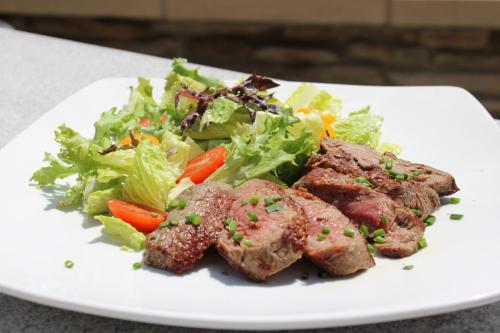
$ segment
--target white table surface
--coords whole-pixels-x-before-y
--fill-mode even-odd
[[[0,117],[0,148],[19,132],[66,97],[94,81],[108,77],[156,77],[164,75],[169,67],[169,61],[165,59],[94,46],[0,28]],[[130,322],[76,313],[40,305],[0,294],[0,332],[173,332],[183,333],[192,332],[216,332],[214,331],[169,327]],[[500,332],[500,302],[490,305],[444,315],[382,324],[319,330],[307,330],[303,332],[401,332]],[[234,72],[203,67],[208,72],[226,79],[237,79],[240,75]]]

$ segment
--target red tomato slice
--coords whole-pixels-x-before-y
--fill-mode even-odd
[[[222,146],[218,146],[218,147],[211,149],[189,161],[184,172],[177,180],[177,182],[184,178],[190,178],[193,183],[197,184],[201,183],[225,163],[225,158],[227,153],[226,149]]]
[[[150,120],[149,118],[145,118],[141,120],[140,123],[143,127],[150,127]]]
[[[151,232],[157,229],[162,222],[166,220],[168,214],[166,212],[140,204],[123,200],[113,199],[108,201],[108,207],[113,216],[119,218],[135,227],[138,231],[145,232]]]

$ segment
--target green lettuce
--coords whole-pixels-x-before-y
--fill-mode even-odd
[[[160,147],[167,155],[168,161],[174,164],[180,168],[184,169],[189,159],[189,154],[191,147],[189,143],[185,141],[179,136],[169,131],[165,131],[162,138]]]
[[[223,88],[224,84],[219,80],[215,78],[199,75],[199,68],[186,68],[187,60],[182,58],[174,58],[172,62],[172,71],[177,74],[191,79],[211,88]]]
[[[289,129],[291,133],[297,136],[304,130],[308,130],[311,134],[311,139],[319,145],[322,131],[324,125],[320,115],[316,112],[311,112],[307,114],[301,112],[297,112],[294,116],[300,120],[292,126]]]
[[[168,201],[168,193],[176,184],[176,179],[181,175],[181,170],[175,165],[168,161],[165,153],[160,147],[156,146],[145,140],[140,143],[136,150],[134,160],[130,171],[127,178],[123,184],[124,195],[132,201],[144,204],[151,207],[163,210],[167,207]]]
[[[358,111],[350,113],[348,117],[338,120],[332,124],[336,134],[336,138],[348,142],[359,144],[365,144],[375,148],[378,146],[381,133],[381,128],[383,121],[383,116],[374,115],[369,112],[369,106]]]
[[[94,191],[88,194],[84,203],[83,210],[86,214],[91,215],[102,214],[108,212],[108,208],[107,204],[109,200],[113,199],[122,198],[122,191],[120,186],[115,187],[107,188],[108,189]]]
[[[212,102],[207,109],[203,115],[201,119],[199,127],[202,129],[209,124],[223,124],[229,122],[229,121],[233,115],[233,113],[241,107],[240,104],[223,97],[219,97]]]
[[[323,90],[320,90],[315,86],[309,83],[301,83],[285,102],[285,104],[291,106],[295,110],[306,107],[316,110],[329,112],[337,118],[340,117],[342,102],[340,98],[331,95],[327,92]]]
[[[145,246],[146,236],[142,233],[136,230],[134,227],[120,219],[115,217],[102,215],[99,215],[94,217],[104,225],[104,232],[113,240],[117,242],[121,245],[129,247],[137,251],[144,249]]]
[[[106,146],[110,144],[112,140],[117,140],[127,136],[132,129],[138,125],[140,120],[146,117],[157,126],[159,126],[162,111],[152,96],[153,88],[148,80],[138,77],[138,87],[131,88],[128,104],[122,109],[113,108],[107,112],[103,112],[98,120],[94,124],[95,132],[93,142]]]
[[[284,171],[288,169],[301,169],[307,158],[317,150],[317,145],[311,138],[311,133],[305,129],[295,136],[287,128],[298,120],[292,116],[282,115],[275,115],[264,112],[258,112],[252,131],[247,134],[233,136],[231,143],[226,146],[229,152],[225,164],[209,177],[208,180],[221,181],[236,186],[252,178],[267,177],[270,172],[285,182],[291,182],[296,173],[289,177]]]

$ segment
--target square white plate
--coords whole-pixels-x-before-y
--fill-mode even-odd
[[[105,241],[99,224],[75,211],[65,212],[54,208],[55,203],[29,183],[30,175],[40,167],[44,151],[55,152],[57,148],[53,140],[53,129],[63,122],[90,137],[94,131],[92,125],[100,113],[112,107],[126,104],[130,86],[136,83],[134,78],[114,78],[95,82],[64,101],[33,124],[0,151],[0,174],[2,213],[0,221],[0,292],[53,306],[100,315],[147,322],[185,326],[243,329],[278,329],[324,327],[387,321],[441,313],[486,304],[500,299],[500,265],[497,257],[500,252],[500,181],[498,175],[500,168],[500,132],[495,123],[478,101],[465,90],[453,87],[375,87],[320,84],[321,88],[341,97],[345,103],[345,112],[367,105],[376,113],[384,116],[383,139],[402,144],[404,148],[403,158],[440,168],[454,174],[461,191],[457,194],[463,201],[458,205],[445,205],[436,214],[437,222],[425,232],[429,247],[408,258],[397,260],[378,258],[376,267],[351,278],[320,279],[315,276],[316,269],[307,263],[299,263],[262,284],[249,283],[215,254],[208,255],[192,273],[180,276],[153,269],[132,270],[132,264],[141,259],[141,254],[120,251],[119,247]],[[282,82],[277,95],[284,99],[298,83]],[[460,221],[450,221],[449,213],[461,213],[466,216]],[[305,269],[313,276],[305,282],[297,279]],[[64,262],[68,258],[75,262],[74,269],[64,269]],[[164,81],[155,79],[153,84],[158,95]],[[414,265],[413,271],[402,270],[403,265]]]

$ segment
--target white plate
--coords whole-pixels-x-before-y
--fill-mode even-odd
[[[92,124],[101,112],[126,103],[130,85],[136,84],[134,79],[114,78],[96,82],[70,97],[46,114],[0,151],[0,174],[2,213],[0,221],[0,292],[53,306],[100,315],[147,322],[185,326],[243,329],[280,329],[337,326],[387,321],[434,314],[482,305],[500,299],[500,267],[498,257],[500,250],[500,183],[498,175],[500,168],[500,131],[485,110],[475,98],[463,89],[451,87],[373,87],[324,84],[320,87],[344,98],[346,111],[370,104],[372,111],[385,117],[383,132],[384,139],[403,144],[403,157],[443,169],[457,177],[462,204],[443,206],[436,214],[438,222],[426,232],[429,247],[408,258],[397,260],[378,258],[376,267],[354,277],[338,279],[317,279],[312,266],[302,262],[279,274],[265,284],[249,283],[214,254],[207,256],[192,273],[180,276],[152,269],[132,270],[132,264],[141,259],[141,254],[124,252],[101,236],[101,226],[77,212],[63,212],[54,208],[54,202],[27,182],[32,172],[40,166],[44,151],[56,151],[52,130],[63,121],[89,137],[93,131]],[[284,82],[279,91],[279,97],[286,97],[297,84]],[[304,270],[310,271],[314,277],[304,282],[297,279]],[[465,214],[463,221],[451,221],[448,215],[453,212]],[[67,258],[76,262],[73,270],[65,269],[63,263]],[[163,80],[152,80],[157,92],[163,87]],[[414,270],[406,271],[401,267],[414,264]]]

